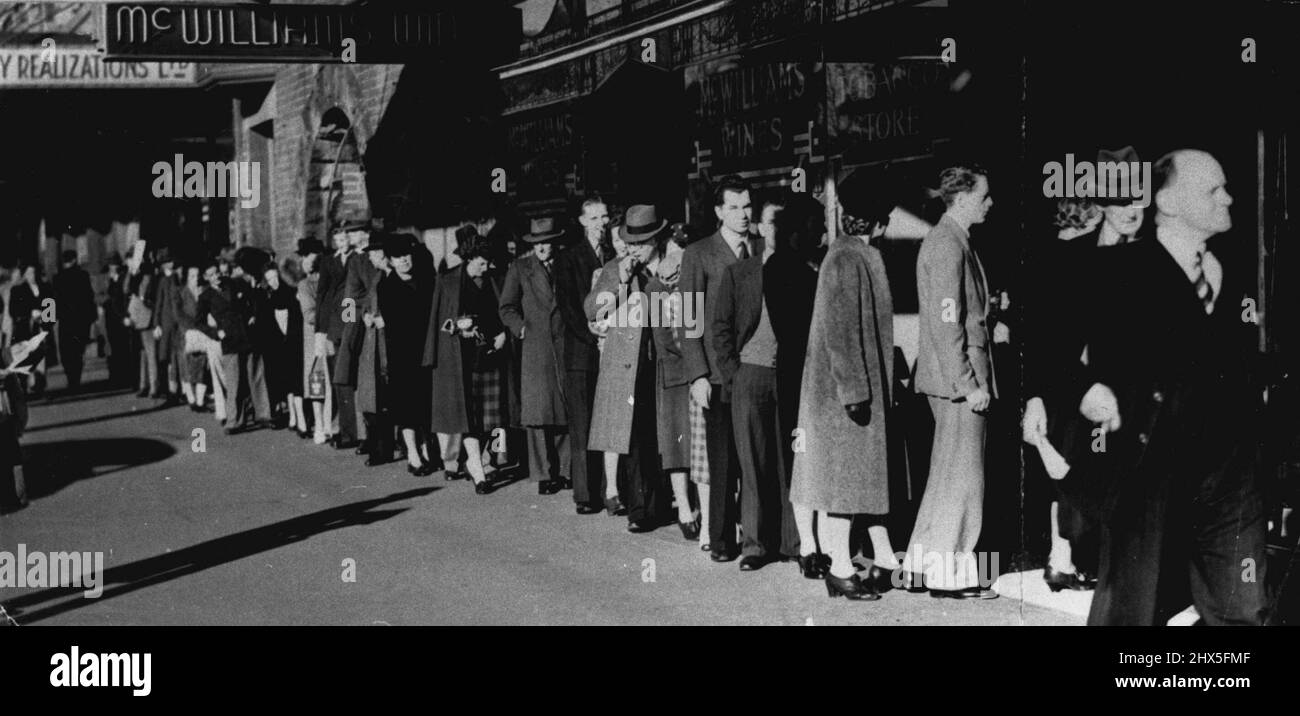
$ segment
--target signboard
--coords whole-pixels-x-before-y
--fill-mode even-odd
[[[828,115],[827,131],[831,153],[841,155],[850,163],[928,154],[934,141],[949,136],[949,88],[954,70],[938,61],[913,61],[900,60],[892,62],[826,63]]]
[[[417,9],[392,9],[369,5],[215,5],[184,3],[110,3],[106,6],[103,39],[109,59],[182,59],[211,62],[229,61],[304,62],[408,63],[431,60],[474,60],[497,64],[518,51],[521,23],[519,10],[499,3],[479,2],[440,3]]]
[[[105,62],[101,53],[92,48],[65,49],[61,48],[48,49],[37,47],[28,49],[0,49],[0,88],[114,88],[192,87],[196,80],[196,64],[187,62]]]
[[[515,115],[507,131],[508,150],[517,169],[511,178],[519,201],[523,203],[562,200],[577,191],[577,167],[580,139],[575,127],[575,118],[566,106],[559,109]]]

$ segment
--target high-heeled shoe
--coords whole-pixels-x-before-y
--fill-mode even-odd
[[[460,481],[469,478],[469,474],[456,470],[444,470],[444,477],[445,481]]]
[[[831,564],[831,560],[829,556],[821,553],[814,553],[812,554],[798,557],[798,563],[801,574],[808,579],[823,579],[829,572]]]
[[[864,582],[877,592],[882,594],[889,591],[894,588],[894,575],[901,570],[901,566],[891,569],[882,568],[874,563],[866,575]]]
[[[834,598],[842,596],[850,600],[861,601],[873,601],[878,600],[882,597],[868,585],[862,582],[856,573],[848,578],[840,578],[828,573],[824,579],[829,597]]]
[[[605,504],[608,514],[613,517],[626,515],[626,508],[621,502],[619,498],[617,496],[605,498]]]
[[[689,541],[694,541],[698,539],[701,525],[699,516],[689,522],[677,522],[684,538]]]
[[[483,481],[475,483],[474,488],[477,495],[486,495],[492,493],[492,486],[490,480],[484,479]]]
[[[1056,570],[1050,566],[1045,567],[1043,573],[1044,581],[1053,593],[1063,590],[1080,591],[1089,591],[1095,588],[1095,583],[1079,573],[1067,573]]]
[[[421,477],[430,475],[435,471],[431,465],[427,463],[418,466],[412,465],[408,463],[407,470],[410,475]]]

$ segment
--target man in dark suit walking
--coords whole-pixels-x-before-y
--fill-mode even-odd
[[[784,437],[778,428],[777,371],[778,341],[768,309],[774,298],[766,291],[787,288],[765,286],[763,268],[776,249],[774,215],[783,207],[769,200],[761,207],[759,229],[764,241],[763,253],[727,266],[713,299],[712,326],[717,366],[730,393],[733,433],[741,470],[742,571],[754,571],[779,557],[795,559],[799,556],[799,538],[789,497],[788,476],[784,474],[780,444]]]
[[[731,411],[723,377],[717,365],[714,332],[711,318],[714,308],[711,299],[727,266],[761,253],[761,244],[750,235],[751,201],[748,184],[738,177],[731,176],[721,179],[715,190],[714,207],[720,226],[715,233],[686,247],[682,260],[680,287],[684,302],[702,300],[705,329],[702,336],[686,336],[683,341],[683,358],[691,385],[691,400],[703,409],[710,478],[709,491],[709,532],[711,559],[718,562],[732,561],[737,556],[735,529],[737,518],[735,495],[741,472],[734,439]]]
[[[987,283],[981,263],[970,245],[969,227],[982,222],[992,204],[987,176],[980,169],[955,165],[941,172],[939,191],[948,209],[922,242],[917,261],[919,312],[919,344],[915,382],[916,392],[926,395],[935,421],[929,473],[904,565],[913,592],[921,589],[921,574],[932,596],[965,599],[994,599],[997,593],[979,585],[974,550],[982,527],[986,411],[997,394],[991,355],[991,339],[987,318],[990,309]]]
[[[1207,247],[1210,238],[1231,228],[1225,173],[1213,156],[1199,150],[1179,150],[1155,162],[1156,239],[1104,249],[1099,259],[1113,278],[1089,315],[1088,350],[1091,384],[1079,405],[1082,415],[1098,425],[1094,440],[1120,465],[1104,487],[1098,584],[1088,620],[1090,625],[1162,625],[1190,601],[1208,625],[1262,624],[1265,620],[1265,512],[1257,475],[1256,440],[1262,397],[1251,376],[1256,355],[1256,325],[1244,319],[1242,309],[1254,295],[1254,285]]]
[[[78,264],[77,251],[67,250],[61,254],[62,270],[55,276],[53,283],[56,305],[56,319],[58,328],[59,352],[64,367],[69,393],[80,389],[84,359],[85,347],[89,337],[89,329],[97,318],[97,307],[89,276]]]
[[[602,511],[602,456],[587,449],[592,407],[598,375],[599,355],[596,336],[589,330],[582,302],[591,291],[594,272],[616,256],[607,231],[610,222],[607,205],[597,197],[590,197],[582,203],[578,223],[583,231],[556,258],[556,302],[563,324],[564,402],[569,418],[570,479],[573,487],[573,497],[578,514],[596,514]]]

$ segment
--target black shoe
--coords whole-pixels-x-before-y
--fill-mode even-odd
[[[829,556],[821,553],[815,553],[810,555],[797,557],[800,570],[804,577],[808,579],[823,579],[829,572],[831,564],[831,560]]]
[[[139,390],[136,394],[136,397],[141,398],[147,398],[151,397],[148,388]]]
[[[371,449],[368,444],[363,442],[355,447],[355,454],[359,456],[363,455],[367,455],[371,453]]]
[[[824,578],[829,597],[834,598],[842,596],[850,600],[861,601],[875,601],[881,598],[880,594],[873,590],[869,584],[865,584],[861,581],[856,573],[848,578],[840,578],[828,573]]]
[[[976,587],[964,588],[966,589],[952,590],[930,589],[930,595],[935,598],[943,598],[961,600],[988,600],[997,599],[999,595],[991,589]]]
[[[600,513],[604,508],[600,506],[581,503],[576,505],[576,513],[580,515],[590,515]]]
[[[898,588],[902,589],[908,593],[915,594],[923,593],[929,590],[924,583],[923,573],[904,571],[900,571],[900,581]]]
[[[563,476],[557,476],[550,481],[556,485],[559,490],[571,490],[573,486],[570,478]]]
[[[468,479],[470,476],[466,473],[458,471],[450,471],[444,469],[444,481],[458,481]]]
[[[418,466],[412,465],[408,463],[407,470],[410,475],[421,477],[430,475],[436,470],[428,463]]]
[[[710,549],[710,559],[715,562],[729,562],[734,560],[738,557],[735,552],[728,550],[719,548],[719,549]]]
[[[491,482],[486,479],[481,482],[477,482],[474,487],[476,494],[483,495],[490,494],[493,490]]]
[[[694,541],[698,539],[701,525],[699,517],[689,522],[677,522],[684,538],[689,541]]]
[[[1085,574],[1077,572],[1073,573],[1067,573],[1058,571],[1047,565],[1043,573],[1044,581],[1053,593],[1063,590],[1080,591],[1089,591],[1095,589],[1095,581],[1091,579]]]
[[[626,509],[617,496],[612,498],[606,498],[604,502],[606,510],[611,517],[626,515]]]
[[[545,480],[538,482],[538,495],[550,495],[558,493],[562,489],[559,482],[555,480]]]
[[[365,466],[370,467],[374,467],[383,465],[389,463],[390,461],[382,456],[373,454],[368,456],[364,462]]]
[[[643,533],[652,531],[657,527],[650,519],[644,519],[642,520],[630,520],[627,529],[629,533]]]
[[[333,445],[334,448],[340,450],[352,449],[357,447],[359,443],[355,440],[350,440],[336,439]]]
[[[885,569],[873,564],[866,576],[864,580],[872,589],[878,593],[882,594],[889,591],[893,588],[894,576],[895,572],[901,570],[901,566],[893,570]]]
[[[770,562],[766,557],[755,555],[746,555],[740,559],[739,566],[740,571],[757,571]]]

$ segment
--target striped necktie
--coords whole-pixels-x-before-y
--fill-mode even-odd
[[[1214,290],[1205,274],[1203,263],[1205,253],[1203,249],[1196,252],[1193,269],[1194,273],[1193,281],[1197,296],[1203,305],[1206,314],[1212,313],[1214,296]]]

